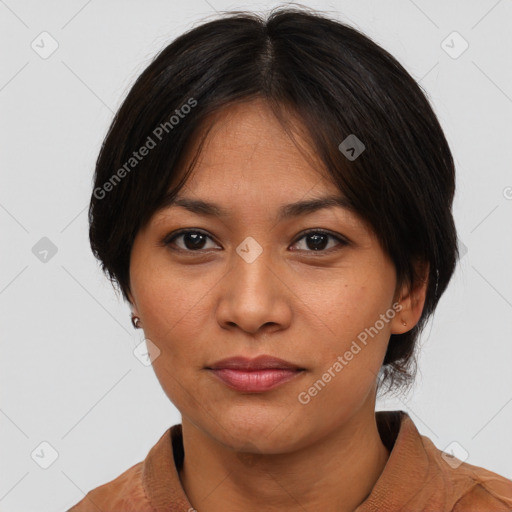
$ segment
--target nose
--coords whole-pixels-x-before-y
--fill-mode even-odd
[[[218,288],[219,294],[217,312],[217,321],[222,328],[230,330],[238,328],[252,335],[262,332],[268,333],[287,328],[290,323],[292,315],[291,302],[293,295],[284,281],[283,275],[272,261],[270,250],[264,250],[256,256],[241,251],[233,253],[233,264]]]

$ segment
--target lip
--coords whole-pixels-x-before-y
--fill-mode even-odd
[[[257,393],[267,391],[275,388],[302,374],[305,369],[282,359],[265,355],[252,359],[240,356],[223,359],[206,368],[216,377],[229,387],[238,391]]]
[[[268,370],[276,370],[280,369],[285,370],[302,370],[305,369],[282,359],[267,355],[261,355],[253,359],[242,356],[237,356],[223,359],[216,362],[207,368],[210,369],[215,370],[224,369],[243,370],[247,371]]]

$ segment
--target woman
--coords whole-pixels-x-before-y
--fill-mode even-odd
[[[71,511],[278,511],[512,510],[512,481],[440,452],[403,411],[375,412],[377,391],[407,388],[414,378],[414,350],[419,335],[450,281],[458,258],[456,230],[451,210],[455,187],[454,161],[439,123],[420,87],[391,55],[356,30],[310,10],[280,8],[264,20],[252,13],[233,13],[194,28],[165,48],[139,77],[113,121],[98,158],[90,210],[90,242],[102,268],[130,304],[134,328],[144,329],[150,361],[166,394],[182,415],[182,423],[168,428],[143,461],[91,492]]]

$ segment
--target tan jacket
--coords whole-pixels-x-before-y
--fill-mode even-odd
[[[493,472],[450,458],[435,446],[430,439],[420,434],[409,415],[403,411],[378,411],[376,415],[377,423],[382,440],[391,453],[383,471],[370,494],[355,512],[427,511],[432,512],[461,511],[512,512],[512,481]],[[144,461],[134,465],[115,479],[92,490],[76,505],[67,512],[195,512],[182,489],[177,468],[182,466],[184,456],[181,427],[180,423],[168,429],[151,449]]]

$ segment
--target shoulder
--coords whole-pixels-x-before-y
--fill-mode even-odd
[[[177,446],[177,454],[182,453],[178,450],[181,439],[181,425],[179,424],[166,430],[148,452],[145,459],[126,470],[114,479],[89,491],[82,500],[66,512],[154,512],[156,505],[164,502],[173,503],[172,490],[179,489],[179,477],[174,462],[173,441]]]
[[[512,510],[512,494],[508,490],[508,496],[499,492],[497,493],[490,487],[479,483],[475,483],[471,490],[462,496],[455,504],[452,510],[454,512],[465,512],[471,510],[480,511],[509,512]]]
[[[128,469],[116,478],[88,492],[84,498],[78,503],[68,510],[68,512],[113,512],[117,511],[130,512],[152,512],[153,510],[144,490],[142,478],[143,464],[143,460]]]
[[[432,462],[436,465],[444,483],[445,492],[451,495],[453,505],[452,512],[458,512],[473,510],[512,511],[512,480],[484,468],[464,462],[449,454],[437,448],[429,438],[421,436],[424,447]]]
[[[454,505],[453,512],[460,512],[470,510],[487,510],[508,512],[512,511],[512,481],[487,469],[464,463],[458,468],[458,474],[451,478],[456,483],[461,479],[463,480],[465,489]]]

